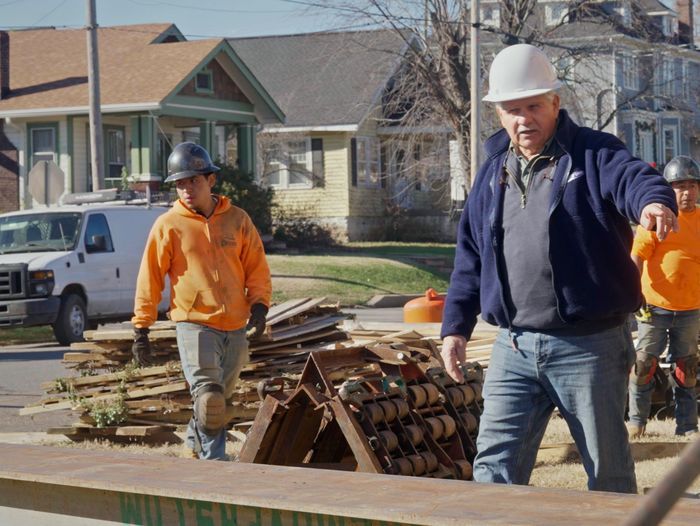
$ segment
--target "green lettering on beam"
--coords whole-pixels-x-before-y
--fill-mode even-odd
[[[212,508],[212,502],[196,501],[195,503],[196,515],[195,517],[197,526],[214,526],[214,522],[211,516]],[[205,516],[205,512],[209,514]]]
[[[119,495],[120,505],[121,522],[125,524],[133,524],[142,525],[143,523],[141,511],[141,499],[140,495],[121,493]]]
[[[146,522],[146,526],[162,526],[162,517],[159,497],[146,495],[144,497],[145,502]],[[155,521],[151,510],[151,500],[153,500],[155,511]]]
[[[173,498],[174,501],[177,509],[178,517],[178,522],[179,526],[186,526],[185,514],[184,513],[184,508],[182,500],[178,498]]]
[[[228,504],[219,504],[221,520],[221,526],[239,526],[238,519],[238,510],[237,506]]]

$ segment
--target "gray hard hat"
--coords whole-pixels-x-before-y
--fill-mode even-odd
[[[206,175],[220,171],[219,167],[214,165],[209,154],[205,148],[193,142],[184,142],[176,145],[168,159],[168,176],[165,181],[166,183],[192,177],[196,175]]]
[[[688,156],[681,155],[675,157],[665,166],[663,176],[669,183],[688,180],[700,181],[700,167],[697,162]]]

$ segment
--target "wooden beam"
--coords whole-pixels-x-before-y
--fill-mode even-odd
[[[95,524],[98,520],[135,524],[222,524],[225,520],[239,524],[380,524],[465,525],[518,524],[557,525],[620,524],[641,501],[641,496],[599,492],[588,492],[385,475],[277,466],[204,461],[81,449],[0,444],[0,524]],[[668,526],[695,524],[700,514],[700,500],[680,499],[664,520]]]

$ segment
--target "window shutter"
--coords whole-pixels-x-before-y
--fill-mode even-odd
[[[312,165],[313,186],[324,186],[324,172],[323,149],[323,139],[319,138],[312,138],[311,141]]]
[[[356,138],[351,138],[351,180],[352,186],[356,187],[358,182],[357,163],[357,143]]]

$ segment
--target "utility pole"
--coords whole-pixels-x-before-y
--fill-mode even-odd
[[[480,4],[479,0],[472,0],[470,14],[470,89],[470,113],[470,179],[472,186],[480,164],[481,108],[481,80],[479,26],[479,14]]]
[[[90,143],[91,147],[91,172],[93,191],[101,190],[104,186],[102,124],[100,102],[100,91],[99,68],[96,15],[95,0],[86,0],[87,8],[87,39],[88,61]]]

